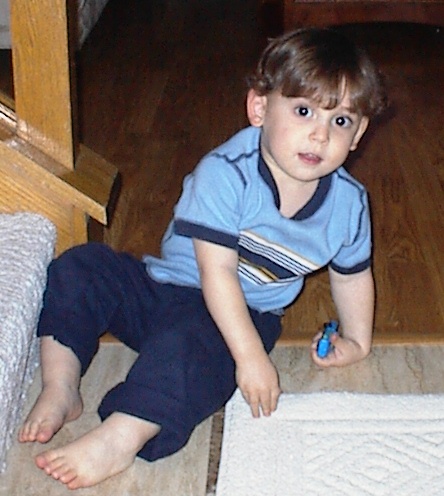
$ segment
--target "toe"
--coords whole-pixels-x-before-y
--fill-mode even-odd
[[[76,483],[77,477],[77,473],[73,470],[69,470],[62,476],[61,476],[59,480],[66,485],[67,485],[67,487],[71,489],[75,489],[78,487]]]

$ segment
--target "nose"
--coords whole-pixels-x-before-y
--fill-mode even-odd
[[[310,139],[323,144],[329,141],[329,127],[327,122],[315,122],[310,134]]]

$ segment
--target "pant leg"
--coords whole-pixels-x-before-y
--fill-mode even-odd
[[[150,279],[145,270],[144,264],[128,254],[115,252],[107,245],[96,243],[89,243],[68,250],[50,264],[48,271],[48,279],[38,329],[38,336],[50,335],[63,344],[71,348],[80,360],[84,374],[98,348],[99,338],[107,330],[133,349],[138,350],[142,341],[142,330],[145,324],[144,320],[149,313],[151,298]]]
[[[49,266],[48,281],[38,330],[39,336],[52,335],[60,342],[74,350],[81,363],[84,374],[96,351],[100,335],[107,330],[140,353],[125,382],[116,386],[105,397],[99,409],[100,416],[104,418],[117,411],[155,422],[161,426],[161,432],[142,449],[138,456],[152,460],[172,454],[184,446],[196,425],[224,405],[236,388],[234,363],[223,339],[207,310],[200,290],[159,284],[149,278],[142,263],[127,254],[117,253],[104,245],[90,243],[67,251]],[[252,317],[261,335],[267,351],[271,351],[280,333],[279,317],[269,314],[262,314],[252,311]]]
[[[146,444],[138,456],[151,461],[172,454],[183,447],[198,424],[221,408],[232,395],[236,387],[234,361],[216,325],[207,310],[200,290],[159,285],[159,290],[166,295],[157,299],[159,306],[153,313],[154,319],[152,332],[147,334],[139,355],[125,381],[114,388],[106,395],[99,409],[102,420],[117,410],[150,421],[162,426],[160,433]],[[249,311],[264,343],[267,352],[271,351],[280,333],[280,318],[275,315]]]

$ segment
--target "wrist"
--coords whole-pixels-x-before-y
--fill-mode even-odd
[[[260,361],[268,356],[261,342],[260,341],[260,345],[248,346],[242,347],[242,349],[238,349],[234,354],[233,352],[233,358],[237,367],[242,366],[248,363]]]

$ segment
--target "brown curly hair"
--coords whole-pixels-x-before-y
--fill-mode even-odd
[[[383,112],[387,105],[387,98],[381,74],[364,51],[339,32],[329,29],[305,28],[290,32],[272,40],[263,52],[255,71],[248,80],[249,87],[262,96],[274,91],[280,91],[284,97],[305,97],[313,99],[325,108],[335,108],[343,98],[345,91],[349,92],[352,111],[371,118]]]

